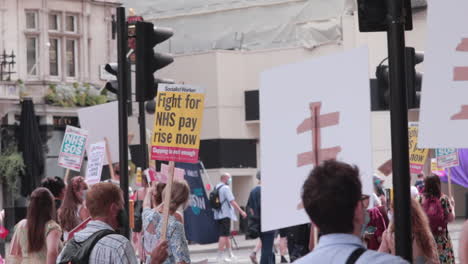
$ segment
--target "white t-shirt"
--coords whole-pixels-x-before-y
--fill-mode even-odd
[[[374,193],[372,193],[371,197],[372,201],[372,205],[371,206],[375,207],[382,206],[381,200],[380,197],[376,196],[378,195]]]
[[[219,196],[221,204],[221,208],[218,210],[213,209],[214,211],[214,218],[217,220],[225,218],[229,218],[232,220],[237,221],[237,217],[235,213],[234,209],[230,203],[231,201],[235,200],[235,198],[229,186],[223,183],[219,183],[216,187],[216,188],[220,188],[219,191]]]

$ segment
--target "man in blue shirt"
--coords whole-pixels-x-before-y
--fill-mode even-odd
[[[314,263],[345,264],[357,263],[358,264],[371,263],[375,264],[386,263],[409,263],[402,258],[370,250],[366,250],[360,237],[364,221],[366,208],[363,201],[370,197],[366,195],[362,195],[362,186],[359,177],[359,169],[339,161],[329,160],[314,168],[304,183],[303,187],[302,198],[304,207],[311,220],[316,224],[322,234],[316,247],[312,252],[295,262],[299,264]]]
[[[231,220],[237,221],[237,217],[234,210],[235,209],[240,213],[243,218],[245,218],[246,214],[240,207],[237,203],[229,185],[233,182],[230,173],[224,173],[221,177],[221,182],[215,187],[219,193],[219,199],[221,203],[221,208],[217,210],[213,209],[214,211],[214,217],[217,221],[219,226],[219,232],[218,253],[217,262],[224,262],[222,261],[230,262],[235,260],[235,257],[232,252],[231,245],[229,240],[230,234]],[[223,259],[225,249],[228,255],[227,258]]]

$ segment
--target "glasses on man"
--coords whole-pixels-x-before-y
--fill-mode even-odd
[[[361,197],[360,201],[361,201],[364,208],[368,208],[370,200],[370,196],[368,195],[364,195],[364,193]]]

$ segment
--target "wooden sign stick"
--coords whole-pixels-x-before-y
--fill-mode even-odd
[[[107,137],[104,138],[106,149],[106,156],[109,168],[111,179],[116,180],[115,177],[114,169],[113,168],[113,164],[112,160],[109,146]]]
[[[69,182],[70,169],[66,169],[65,175],[64,177],[64,181],[67,186]]]
[[[448,182],[448,187],[449,197],[451,198],[453,197],[452,194],[451,177],[451,170],[452,169],[448,168],[448,176],[447,174]]]
[[[167,230],[169,214],[169,209],[171,201],[172,183],[173,183],[175,162],[171,161],[169,163],[169,173],[168,177],[167,184],[164,190],[166,194],[164,198],[163,217],[163,222],[161,234],[161,240],[166,240],[167,234]]]

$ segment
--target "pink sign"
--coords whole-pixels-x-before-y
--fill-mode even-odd
[[[167,183],[169,174],[169,166],[166,164],[162,164],[161,167],[161,171],[159,174],[159,181],[163,183]],[[178,168],[174,168],[174,181],[180,181],[184,180],[185,170],[183,169]]]

